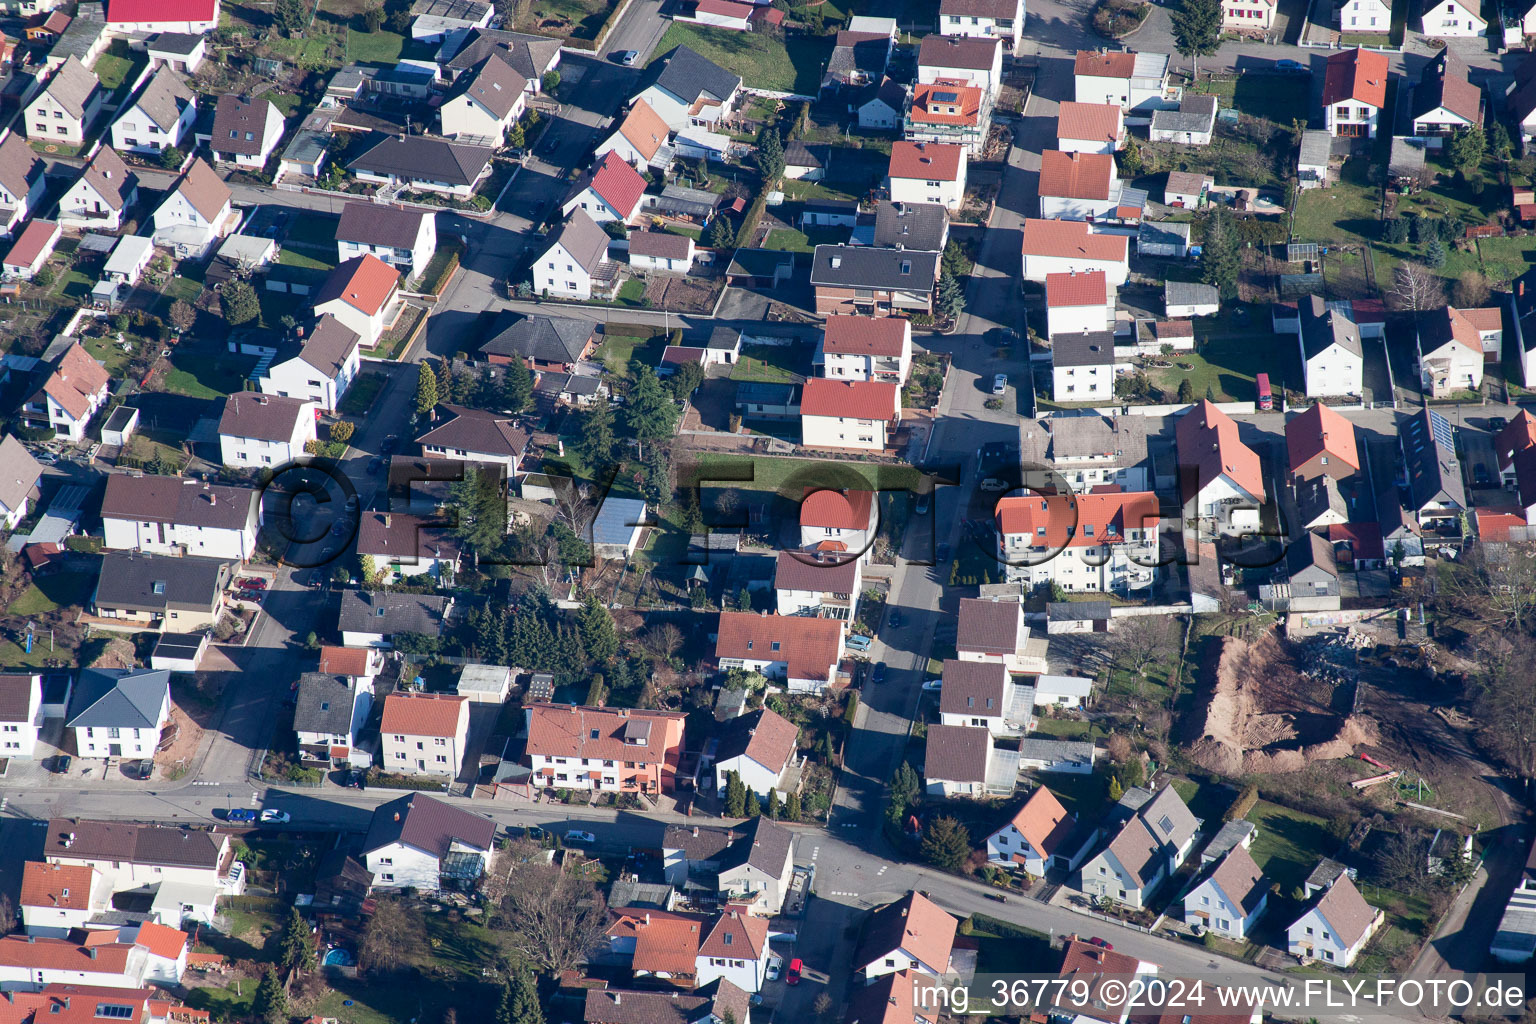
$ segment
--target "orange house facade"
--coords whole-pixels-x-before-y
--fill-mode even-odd
[[[528,735],[526,751],[534,787],[653,794],[673,791],[681,757],[685,715],[679,712],[593,707],[559,704],[535,704],[525,707]]]

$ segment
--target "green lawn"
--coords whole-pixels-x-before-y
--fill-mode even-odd
[[[301,251],[296,247],[284,246],[277,261],[283,265],[328,271],[334,269],[335,265],[334,259],[330,260],[316,258]]]
[[[817,244],[833,244],[847,240],[847,229],[840,232],[835,229],[812,229],[808,232],[792,228],[778,228],[769,232],[764,243],[763,248],[797,252],[812,253]]]
[[[666,233],[670,233],[691,238],[697,242],[702,239],[702,229],[672,222],[668,222],[663,229]]]
[[[340,410],[344,415],[359,416],[367,413],[387,383],[387,377],[381,372],[366,371],[359,374],[349,387],[340,404]]]
[[[617,301],[622,304],[637,306],[641,305],[645,295],[645,283],[638,279],[628,279],[621,285],[617,294]]]
[[[1523,274],[1532,264],[1536,264],[1536,239],[1511,237],[1478,239],[1477,246],[1484,272],[1495,285],[1504,285]]]
[[[978,914],[972,916],[963,923],[962,932],[977,941],[977,974],[1019,974],[1045,971],[1053,957],[1049,935]]]
[[[1282,893],[1288,893],[1303,882],[1320,860],[1338,844],[1327,832],[1324,819],[1260,800],[1246,817],[1258,827],[1250,851],[1258,865],[1272,881],[1280,884]]]
[[[613,8],[602,0],[540,0],[532,6],[533,10],[524,12],[517,26],[519,30],[584,39],[594,39]],[[545,27],[539,22],[551,19],[563,19],[571,25],[569,32],[555,27]]]
[[[297,113],[303,102],[301,97],[295,94],[270,92],[263,95],[277,108],[284,118],[291,118]]]
[[[687,45],[706,58],[742,76],[743,84],[748,87],[813,95],[818,92],[821,77],[834,41],[831,36],[801,36],[785,39],[772,39],[768,33],[732,31],[673,22],[654,51],[658,59],[680,45]]]
[[[347,56],[352,61],[393,65],[398,62],[406,41],[404,36],[381,28],[378,32],[359,31],[348,29],[347,44]]]
[[[619,379],[628,379],[638,365],[657,366],[666,343],[666,335],[659,332],[648,337],[635,337],[619,334],[605,334],[594,354],[595,359],[602,362],[606,371]]]
[[[91,598],[96,581],[92,573],[58,572],[39,578],[13,601],[6,611],[9,615],[27,617],[37,616],[64,607],[82,605]]]
[[[164,380],[167,390],[194,398],[220,398],[244,389],[244,383],[256,361],[254,357],[234,355],[211,356],[173,351],[169,359],[170,366],[164,373]]]
[[[1036,735],[1066,740],[1079,740],[1088,738],[1091,728],[1091,723],[1074,719],[1038,718],[1035,730]]]
[[[63,296],[74,299],[82,303],[88,300],[96,280],[79,270],[72,267],[60,276],[55,286],[56,291]]]
[[[137,67],[135,60],[127,56],[122,56],[108,52],[100,55],[92,68],[104,90],[109,93],[114,92],[130,80]]]
[[[82,343],[84,348],[92,357],[101,362],[111,377],[120,377],[124,368],[130,360],[130,353],[125,351],[117,342],[115,335],[107,337],[93,337],[84,339]]]
[[[917,478],[920,472],[912,466],[856,463],[835,463],[825,460],[785,458],[751,458],[735,455],[702,454],[697,462],[679,468],[679,482],[684,483],[702,482],[708,499],[714,492],[728,489],[780,493],[797,501],[802,497],[804,488],[832,486],[827,474],[835,473],[844,486],[862,485],[879,490],[906,490]]]
[[[1176,393],[1182,379],[1190,380],[1196,401],[1206,396],[1208,388],[1214,392],[1217,401],[1250,401],[1256,398],[1255,374],[1267,371],[1274,382],[1300,382],[1299,356],[1293,345],[1287,345],[1271,333],[1268,323],[1239,325],[1227,314],[1217,318],[1203,318],[1195,322],[1197,337],[1202,340],[1199,353],[1180,352],[1173,358],[1173,367],[1151,371],[1152,382],[1170,393]],[[1190,370],[1180,369],[1179,363],[1193,364]],[[1255,339],[1268,339],[1257,344]]]
[[[782,346],[748,346],[742,353],[737,363],[733,366],[730,378],[737,381],[752,381],[774,383],[791,383],[798,377],[804,377],[810,369],[810,353],[798,345]]]
[[[1232,789],[1216,783],[1202,783],[1186,779],[1175,779],[1172,784],[1195,817],[1203,821],[1207,830],[1214,831],[1236,794]]]
[[[1305,111],[1310,101],[1310,77],[1299,75],[1292,77],[1250,75],[1231,80],[1202,83],[1197,91],[1218,96],[1223,107],[1234,107],[1244,114],[1285,125],[1300,111]]]

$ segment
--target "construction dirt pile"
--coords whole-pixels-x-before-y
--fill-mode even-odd
[[[1297,669],[1285,644],[1273,633],[1267,633],[1251,644],[1235,638],[1225,638],[1205,671],[1205,720],[1190,745],[1192,759],[1209,770],[1234,777],[1253,773],[1268,774],[1298,771],[1314,760],[1350,757],[1357,745],[1380,742],[1373,721],[1360,715],[1344,717],[1331,711],[1315,682]]]

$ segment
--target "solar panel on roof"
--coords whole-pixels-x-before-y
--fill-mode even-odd
[[[957,102],[959,98],[957,93],[945,91],[946,92],[934,92],[933,99],[938,102],[952,103]]]

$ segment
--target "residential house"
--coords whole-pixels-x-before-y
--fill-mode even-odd
[[[728,775],[734,771],[745,787],[753,793],[765,795],[771,790],[780,789],[785,772],[795,761],[799,731],[797,727],[770,709],[760,708],[718,725],[710,747],[706,749],[717,793],[724,793]]]
[[[1052,393],[1058,401],[1078,401],[1111,400],[1114,395],[1115,360],[1114,335],[1108,331],[1061,334],[1052,340]]]
[[[20,673],[0,673],[0,757],[28,760],[33,758],[38,737],[44,721],[42,677],[38,674]]]
[[[263,393],[295,398],[314,403],[318,409],[334,414],[360,369],[361,336],[331,313],[324,313],[305,336],[301,336],[296,346],[289,344],[274,354],[274,360],[257,382]]]
[[[1083,863],[1076,876],[1078,890],[1092,897],[1104,896],[1133,909],[1144,907],[1161,884],[1176,871],[1191,851],[1199,824],[1172,786],[1166,785],[1155,793],[1138,787],[1128,792],[1111,812],[1129,813],[1103,849]]]
[[[939,706],[941,724],[951,726],[987,729],[993,737],[1018,736],[1030,731],[1033,723],[1032,711],[1034,692],[1033,687],[1016,685],[1007,665],[1000,661],[957,660],[946,659],[943,664]]]
[[[1115,321],[1115,298],[1109,287],[1103,270],[1094,270],[1082,273],[1068,272],[1046,274],[1045,284],[1048,337],[1054,338],[1060,335],[1112,331]]]
[[[88,920],[107,905],[111,894],[99,872],[87,864],[60,865],[28,860],[23,867],[19,903],[23,928],[28,935],[61,938],[66,937],[75,929],[84,927]]]
[[[397,691],[384,697],[380,729],[383,764],[386,771],[414,774],[458,776],[466,751],[469,723],[469,701],[463,696],[432,693],[409,693]]]
[[[381,205],[376,203],[349,202],[344,206],[336,231],[338,262],[342,263],[366,255],[371,255],[395,268],[405,278],[419,278],[426,270],[435,252],[437,237],[434,212],[418,209],[410,209],[398,204]]]
[[[608,929],[611,953],[630,957],[629,969],[637,977],[653,976],[683,987],[706,986],[721,979],[745,992],[756,992],[765,984],[769,954],[768,919],[730,907],[718,914],[710,916],[628,908],[611,911],[614,918]]]
[[[463,140],[474,140],[479,144],[499,145],[505,132],[523,115],[527,100],[527,82],[501,53],[492,52],[478,67],[456,79],[452,90],[439,108],[442,135]]]
[[[1219,520],[1220,525],[1241,529],[1258,525],[1258,508],[1265,500],[1263,473],[1258,455],[1240,440],[1237,423],[1208,400],[1202,400],[1178,419],[1175,430],[1178,458],[1179,486],[1186,511],[1186,519],[1198,518]]]
[[[1128,136],[1125,128],[1123,110],[1119,104],[1064,101],[1058,105],[1057,126],[1057,150],[1068,153],[1088,153],[1111,154],[1123,147]]]
[[[1407,508],[1414,514],[1421,529],[1433,526],[1444,532],[1459,534],[1460,512],[1470,507],[1451,425],[1441,413],[1426,407],[1398,422],[1399,447],[1402,457],[1401,475],[1407,479]]]
[[[1175,208],[1195,210],[1203,205],[1213,182],[1209,175],[1194,172],[1170,171],[1167,176],[1164,191],[1164,204]]]
[[[170,673],[164,670],[143,669],[135,670],[92,668],[79,672],[64,725],[74,731],[76,749],[80,757],[144,758],[153,756],[171,712]]]
[[[641,270],[687,274],[692,269],[695,256],[695,243],[691,237],[664,231],[634,231],[629,236],[629,262],[631,267]]]
[[[86,428],[90,420],[106,401],[109,393],[110,379],[102,365],[92,358],[79,342],[73,342],[56,360],[50,368],[46,363],[38,367],[43,382],[21,408],[21,424],[31,429],[52,429],[54,438],[77,443],[84,439]]]
[[[1218,108],[1218,99],[1215,95],[1187,93],[1181,97],[1178,108],[1153,111],[1148,135],[1151,141],[1187,145],[1205,146],[1211,144]],[[1224,8],[1235,3],[1244,4],[1256,2],[1262,5],[1273,0],[1224,0]]]
[[[417,516],[374,511],[364,513],[357,530],[356,548],[360,559],[366,560],[373,573],[389,578],[407,579],[425,575],[445,586],[457,575],[461,562],[460,544],[451,529]]]
[[[898,141],[893,144],[888,174],[890,195],[893,202],[921,203],[936,203],[953,212],[959,210],[964,200],[966,187],[967,149],[958,145],[921,142]]]
[[[877,131],[892,130],[900,127],[908,101],[906,87],[885,76],[878,85],[868,87],[861,101],[856,106],[858,124],[861,129]]]
[[[390,135],[349,163],[348,168],[359,180],[420,191],[434,192],[464,199],[472,198],[479,183],[491,173],[494,148],[413,135]]]
[[[1042,772],[1086,775],[1093,772],[1098,749],[1091,741],[1072,741],[1027,737],[1020,741],[1016,768]]]
[[[710,984],[688,992],[618,988],[611,986],[587,989],[582,1014],[583,1024],[727,1024],[732,1021],[742,1024],[749,1024],[750,994],[721,977]]]
[[[444,409],[453,417],[433,427],[417,438],[425,457],[503,466],[509,476],[515,475],[526,452],[531,435],[514,420],[488,411],[457,406],[445,405]]]
[[[58,222],[34,218],[26,224],[0,264],[0,276],[7,280],[19,280],[30,281],[52,255],[62,234],[62,228]]]
[[[38,496],[38,484],[44,469],[16,437],[6,434],[0,442],[0,528],[13,531],[26,516],[32,501]]]
[[[70,938],[9,935],[0,940],[0,985],[6,986],[8,1004],[24,1013],[18,1020],[51,1019],[59,1024],[98,1019],[149,1020],[151,990],[143,987],[149,980],[179,982],[175,960],[167,971],[163,957],[150,953],[150,944],[165,953],[176,952],[155,942],[152,931],[143,943],[123,941],[118,928],[77,932]],[[186,934],[169,929],[183,944],[178,959],[184,963]],[[69,1015],[71,997],[80,999],[79,1012]],[[57,993],[51,996],[29,995],[40,989]],[[157,927],[148,923],[139,930]],[[29,1011],[28,1002],[37,1004]],[[88,1007],[95,1013],[87,1017]]]
[[[1046,149],[1042,154],[1039,187],[1041,215],[1044,219],[1090,221],[1118,218],[1122,186],[1116,174],[1113,155],[1098,153],[1067,153]]]
[[[108,28],[122,35],[172,32],[194,35],[206,35],[219,27],[220,0],[111,0],[107,3],[106,20]]]
[[[834,315],[826,319],[820,345],[813,363],[822,365],[825,378],[844,380],[886,380],[905,387],[910,372],[912,351],[911,322],[905,318]]]
[[[814,249],[810,281],[815,293],[817,313],[823,316],[838,313],[873,315],[889,315],[897,311],[932,314],[933,291],[939,276],[939,253],[877,248],[869,246],[819,245]]]
[[[1343,481],[1360,470],[1361,466],[1353,425],[1347,418],[1324,403],[1318,402],[1288,421],[1285,430],[1289,469],[1293,479],[1312,479],[1322,475]]]
[[[183,75],[197,73],[205,58],[207,37],[203,35],[175,32],[159,32],[145,39],[145,47],[151,66],[161,65]]]
[[[946,36],[977,37],[987,39],[1000,38],[1008,49],[1013,50],[1019,43],[1026,16],[1024,0],[942,0],[939,12],[939,31]]]
[[[133,100],[119,111],[111,126],[111,146],[118,150],[154,156],[166,149],[182,147],[197,118],[197,97],[179,75],[165,65],[155,72]]]
[[[1253,927],[1265,909],[1270,883],[1244,845],[1235,845],[1203,872],[1194,886],[1182,897],[1185,924],[1199,924],[1214,933],[1235,942],[1245,942]]]
[[[1086,1023],[1094,1021],[1112,1022],[1146,1018],[1161,1019],[1164,1015],[1157,1012],[1136,1012],[1125,994],[1134,987],[1148,986],[1157,989],[1158,966],[1112,949],[1107,942],[1099,944],[1069,935],[1065,941],[1061,967],[1056,975],[1061,979],[1061,993],[1052,999],[1052,1016]],[[1232,1008],[1229,1024],[1259,1024],[1258,1015]],[[1214,1013],[1201,1013],[1197,1007],[1188,1024],[1216,1024]]]
[[[97,587],[91,602],[93,615],[161,631],[190,632],[215,626],[223,609],[223,593],[230,578],[231,564],[225,560],[196,556],[174,557],[134,551],[110,551],[103,557]],[[154,738],[149,739],[149,752],[153,754]]]
[[[1536,416],[1521,408],[1494,437],[1494,448],[1500,472],[1500,479],[1505,488],[1519,483],[1515,458],[1529,449],[1536,448]],[[6,449],[0,445],[0,456]]]
[[[1345,0],[1338,12],[1339,25],[1342,32],[1388,35],[1392,20],[1391,5],[1383,0]]]
[[[423,793],[412,793],[376,807],[364,841],[362,860],[373,877],[374,889],[412,889],[429,892],[452,889],[472,891],[488,865],[495,838],[496,822]]]
[[[226,399],[219,425],[222,464],[230,468],[263,468],[283,465],[305,454],[305,442],[317,440],[316,423],[318,410],[314,403],[301,399],[251,392],[236,392]]]
[[[904,139],[921,143],[950,144],[962,146],[970,157],[978,158],[984,155],[991,118],[991,96],[982,88],[959,81],[940,80],[915,87],[903,123]]]
[[[802,445],[811,448],[852,449],[880,452],[888,448],[901,419],[900,387],[892,380],[834,380],[814,377],[805,383],[801,398]]]
[[[1151,472],[1146,425],[1140,416],[1085,416],[1055,417],[1040,421],[1023,420],[1020,427],[1021,463],[1027,471],[1051,465],[1074,491],[1082,494],[1108,484],[1125,491],[1150,491],[1156,482]]]
[[[919,998],[918,976],[910,972],[896,972],[879,976],[868,984],[855,988],[845,996],[846,1008],[843,1017],[843,1024],[938,1024],[942,1011]]]
[[[949,974],[957,926],[956,919],[921,893],[914,891],[889,904],[873,910],[865,921],[852,963],[855,971],[867,984],[887,974],[909,972],[929,978],[939,978]]]
[[[137,199],[137,175],[131,172],[115,150],[107,146],[100,146],[60,200],[57,216],[61,225],[77,229],[115,231],[122,227],[124,213]],[[0,144],[0,155],[4,145]]]
[[[681,759],[685,716],[677,712],[540,703],[523,705],[528,737],[524,751],[534,787],[617,793],[626,792],[653,796],[674,791]]]
[[[1322,98],[1327,131],[1332,136],[1375,138],[1379,115],[1385,103],[1389,66],[1387,54],[1357,47],[1335,53],[1327,59]]]
[[[1423,0],[1420,18],[1421,29],[1426,36],[1433,38],[1473,38],[1487,33],[1487,22],[1479,12],[1479,5],[1468,0]]]
[[[998,552],[1008,580],[1032,586],[1058,584],[1068,592],[1129,593],[1148,589],[1154,580],[1159,558],[1159,503],[1154,492],[1126,492],[1107,489],[1074,495],[1009,496],[997,503]]]
[[[22,137],[13,132],[6,132],[0,139],[0,233],[10,234],[38,208],[45,195],[44,162]]]
[[[397,634],[414,633],[435,637],[440,635],[452,612],[453,601],[452,597],[350,589],[342,592],[338,626],[345,646],[391,648]]]
[[[806,616],[786,616],[745,612],[721,612],[716,632],[715,658],[720,669],[740,668],[784,681],[791,693],[822,693],[832,684],[843,649],[843,623],[836,619]]]
[[[661,70],[639,95],[662,119],[672,131],[680,131],[691,126],[711,129],[734,110],[740,98],[741,77],[723,68],[686,46],[678,46],[664,58]]]
[[[1536,384],[1536,319],[1531,318],[1536,309],[1536,275],[1528,270],[1513,282],[1507,300],[1512,328],[1511,347],[1511,358],[1518,363],[1519,380],[1529,386]],[[0,158],[4,157],[4,143],[0,141]]]
[[[591,524],[590,535],[593,553],[596,558],[628,559],[634,554],[647,521],[647,502],[640,498],[621,498],[609,493],[604,498]]]
[[[1384,913],[1366,902],[1347,874],[1339,873],[1327,887],[1316,893],[1304,911],[1287,929],[1287,949],[1290,954],[1306,960],[1317,960],[1346,969],[1384,922]]]
[[[612,134],[597,147],[592,159],[599,162],[610,152],[617,153],[620,158],[637,170],[646,169],[664,170],[671,162],[674,152],[668,144],[671,128],[644,99],[637,99]]]
[[[802,497],[799,513],[800,547],[804,550],[828,554],[852,553],[855,557],[864,558],[873,542],[878,523],[878,511],[873,492],[868,490],[840,490],[828,488],[807,488]]]
[[[1125,112],[1128,123],[1148,123],[1154,110],[1176,108],[1178,93],[1168,87],[1169,56],[1165,54],[1118,51],[1081,50],[1076,53],[1074,65],[1074,100],[1081,103],[1105,103],[1117,105]]]
[[[53,9],[57,6],[53,0],[22,0],[20,5],[21,13],[29,15],[24,35],[28,43],[50,44],[56,42],[73,20],[70,15],[61,10]]]
[[[749,913],[770,917],[780,913],[793,873],[791,851],[793,834],[783,826],[761,815],[729,828],[679,825],[666,827],[662,841],[663,874],[668,885],[677,888],[691,888],[714,892],[734,906],[745,907]]]
[[[170,887],[193,897],[194,916],[210,922],[218,896],[243,894],[245,886],[245,866],[235,857],[232,836],[202,827],[174,826],[107,821],[56,818],[49,821],[44,836],[43,857],[47,864],[70,868],[87,867],[99,874],[107,892],[119,892]]]
[[[215,110],[210,146],[216,163],[232,163],[240,168],[262,169],[283,136],[284,122],[282,114],[273,103],[263,98],[250,99],[232,94],[224,94],[219,97]]]
[[[543,76],[558,68],[561,58],[561,40],[557,38],[481,28],[472,28],[462,32],[453,32],[446,37],[438,55],[441,72],[450,82],[475,67],[493,52],[499,52],[526,81],[527,92],[535,96],[543,90]]]
[[[777,556],[774,584],[777,613],[782,616],[809,615],[851,622],[855,619],[862,581],[862,559],[821,555],[809,556],[795,551],[780,551]]]
[[[28,137],[37,142],[79,146],[84,140],[85,134],[99,115],[104,94],[96,75],[72,55],[48,78],[42,90],[26,105],[23,117]]]
[[[254,554],[260,517],[260,492],[252,488],[217,484],[173,476],[112,474],[108,478],[101,508],[105,548],[133,550],[173,555],[199,555],[244,562]]]
[[[813,146],[798,140],[791,140],[784,148],[784,178],[788,180],[801,180],[809,182],[817,182],[825,177],[831,158],[830,147],[817,145]]]
[[[294,724],[300,761],[306,767],[315,767],[325,770],[341,765],[366,769],[372,766],[373,750],[362,748],[361,742],[374,699],[372,677],[328,673],[323,669],[317,672],[306,672],[300,676],[294,712]],[[365,661],[371,652],[359,649],[358,653]]]
[[[533,285],[535,292],[544,295],[550,294],[582,300],[593,299],[595,283],[600,289],[599,271],[606,258],[610,237],[584,210],[576,209],[555,235],[549,246],[535,261],[533,267]],[[612,281],[604,279],[611,291]]]
[[[874,234],[868,237],[861,229],[850,241],[854,244],[861,244],[866,240],[875,247],[931,252],[943,252],[948,241],[949,213],[942,205],[931,203],[900,203],[888,202],[878,204],[875,213]]]
[[[1095,233],[1087,222],[1025,219],[1022,235],[1023,278],[1041,284],[1052,273],[1084,273],[1096,270],[1102,271],[1108,284],[1118,288],[1124,284],[1128,276],[1129,238],[1124,234]]]
[[[836,32],[833,48],[821,81],[820,92],[824,95],[847,89],[862,88],[881,81],[885,75],[896,40],[894,32],[876,30],[860,31],[850,28]],[[893,19],[869,19],[875,21],[893,21]]]
[[[156,244],[174,248],[178,253],[201,254],[217,239],[233,231],[238,219],[232,208],[232,192],[209,165],[199,156],[192,161],[152,215],[153,235]]]
[[[1029,633],[1021,604],[1016,600],[991,600],[965,597],[961,602],[957,623],[956,639],[957,657],[961,661],[996,662],[1004,665],[1012,672],[1034,672],[1042,670],[1030,664]]]
[[[398,317],[404,305],[399,295],[400,272],[394,267],[369,253],[342,262],[333,269],[316,294],[313,309],[317,318],[329,314],[360,337],[362,345],[369,348],[376,346]]]
[[[1285,585],[1278,592],[1272,591],[1271,601],[1292,611],[1320,611],[1339,610],[1341,593],[1338,564],[1332,545],[1320,533],[1309,530],[1287,548],[1284,568],[1276,571],[1275,580]],[[1330,478],[1321,478],[1325,487],[1331,483]],[[1265,588],[1261,588],[1260,597],[1265,598]]]
[[[493,325],[490,339],[481,345],[480,354],[492,365],[505,365],[518,358],[536,372],[570,373],[593,353],[598,341],[596,326],[592,321],[553,316],[526,315],[505,321],[499,320]]]
[[[991,98],[995,98],[1002,83],[1002,60],[1004,45],[1000,37],[985,38],[942,35],[926,35],[919,45],[917,59],[917,84],[930,84],[941,81],[962,82],[980,88]]]
[[[1446,138],[1483,124],[1484,105],[1481,88],[1470,83],[1468,66],[1447,48],[1442,50],[1421,72],[1413,93],[1411,112],[1414,136],[1428,139],[1432,146],[1443,145]]]
[[[1076,828],[1076,820],[1045,785],[1039,785],[1015,815],[985,839],[988,863],[1025,873],[1036,878],[1043,878],[1051,867],[1071,870],[1077,866],[1069,842]]]
[[[1502,313],[1495,306],[1463,310],[1453,307],[1443,307],[1420,315],[1417,340],[1419,365],[1423,387],[1430,397],[1442,397],[1459,391],[1476,390],[1481,387],[1485,362],[1498,358],[1502,333]]]
[[[1222,30],[1251,35],[1266,35],[1274,25],[1275,0],[1222,0]]]
[[[1329,397],[1362,394],[1364,357],[1359,328],[1343,313],[1330,307],[1320,296],[1312,295],[1299,301],[1300,329],[1298,339],[1304,374],[1305,394],[1310,397]]]

